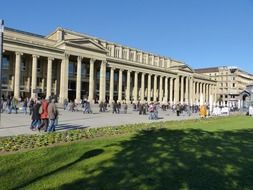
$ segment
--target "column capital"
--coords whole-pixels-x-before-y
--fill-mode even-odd
[[[35,58],[39,58],[41,56],[33,54],[32,57]]]
[[[116,68],[117,67],[111,66],[110,65],[110,69],[114,71]]]
[[[48,60],[52,61],[56,58],[53,57],[48,57]]]
[[[91,58],[90,57],[90,62],[94,63],[96,60],[97,59]]]
[[[64,56],[65,59],[69,59],[70,55],[70,54],[65,53]]]
[[[19,56],[24,54],[21,52],[15,52],[16,56],[19,55]]]
[[[77,56],[77,61],[80,62],[82,61],[83,57],[81,56]]]

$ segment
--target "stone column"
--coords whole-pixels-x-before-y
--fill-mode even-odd
[[[110,104],[114,101],[113,96],[114,98],[114,72],[115,68],[111,67],[110,72],[110,98],[109,102]]]
[[[64,98],[68,99],[68,89],[69,75],[69,56],[71,55],[67,54],[65,56],[65,75],[64,80],[65,78],[64,89]]]
[[[142,72],[141,79],[141,102],[144,102],[144,98],[145,88],[145,73]]]
[[[157,100],[157,75],[154,75],[154,89],[153,90],[154,92],[153,95],[154,93],[153,98],[154,102],[158,101]]]
[[[31,80],[30,82],[30,77],[28,77],[27,80],[26,90],[29,91],[30,91],[30,86]],[[12,89],[13,89],[13,88],[12,87]]]
[[[164,94],[165,98],[165,102],[167,103],[168,101],[168,77],[165,77],[165,94],[164,92],[165,96]]]
[[[174,89],[174,100],[175,104],[178,104],[179,102],[179,76],[177,76],[175,80]]]
[[[41,85],[42,93],[44,93],[45,87],[45,80],[46,79],[42,78]]]
[[[105,92],[106,88],[105,84],[106,80],[105,82],[106,78],[105,79],[106,75],[106,62],[104,61],[101,62],[100,71],[100,76],[99,91],[99,99],[100,103],[102,100],[104,103],[105,99]]]
[[[88,99],[90,103],[93,103],[94,101],[94,65],[95,59],[90,59],[90,63],[89,78],[89,95]]]
[[[200,88],[200,83],[198,82],[196,82],[196,98],[197,102],[196,102],[199,106],[200,94],[200,90],[199,86]]]
[[[63,103],[64,101],[64,91],[63,93],[64,89],[64,76],[63,78],[64,72],[64,66],[65,68],[64,64],[64,60],[61,61],[61,65],[60,80],[60,103]]]
[[[47,85],[46,96],[47,100],[51,95],[52,91],[52,62],[54,59],[55,58],[48,57],[47,72]]]
[[[209,88],[210,84],[206,84],[206,101],[208,104],[209,100]]]
[[[148,94],[147,98],[148,104],[150,102],[151,98],[151,74],[148,74]]]
[[[186,84],[185,89],[186,87],[185,94],[185,103],[188,104],[189,104],[189,79],[190,78],[186,77]]]
[[[65,58],[62,60],[61,65],[61,75],[60,80],[61,78],[60,85],[60,102],[63,103],[64,101],[64,99],[68,99],[68,83],[69,67],[68,69],[69,65],[69,55],[67,54],[65,54]]]
[[[201,83],[201,85],[200,89],[201,93],[199,94],[201,94],[203,103],[204,103],[204,90],[203,92],[204,88],[203,85],[204,87],[204,83]]]
[[[126,92],[126,103],[129,104],[130,102],[130,85],[131,75],[131,71],[129,70],[127,70],[127,85],[126,89],[127,87]]]
[[[138,101],[138,72],[135,72],[134,85],[134,102],[137,103]]]
[[[206,83],[203,83],[203,101],[205,104],[206,100]]]
[[[79,56],[77,58],[77,70],[76,85],[76,100],[74,100],[78,103],[80,102],[81,98],[81,70],[82,62],[82,58],[83,57]]]
[[[21,55],[23,55],[22,53],[18,52],[14,53],[16,54],[15,67],[14,85],[14,97],[18,99],[20,98],[20,71],[21,59]]]
[[[172,98],[173,96],[172,97],[173,93],[173,79],[174,78],[170,77],[170,90],[169,101],[171,105],[173,102]]]
[[[200,101],[200,105],[203,105],[204,103],[203,89],[203,84],[204,83],[200,82],[200,99],[199,97]]]
[[[160,76],[160,80],[159,83],[160,81],[159,92],[159,102],[162,103],[163,95],[163,76]]]
[[[118,101],[121,102],[122,102],[122,74],[123,70],[121,69],[119,69],[119,74],[118,89]]]
[[[189,103],[191,107],[193,105],[194,95],[193,96],[194,91],[195,87],[194,89],[193,79],[191,76],[189,82],[190,82],[189,89]]]
[[[35,55],[32,55],[32,75],[31,90],[31,98],[35,98],[37,93],[32,92],[35,90],[36,90],[37,86],[37,60],[39,56]]]
[[[180,97],[181,95],[180,100],[181,104],[185,103],[184,102],[184,76],[181,76],[181,84]]]

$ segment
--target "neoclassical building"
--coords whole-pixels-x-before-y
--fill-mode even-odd
[[[43,92],[48,98],[51,95],[56,95],[61,103],[65,99],[74,100],[78,101],[83,98],[87,98],[90,102],[99,101],[106,101],[111,102],[114,100],[130,102],[145,101],[154,101],[174,103],[198,104],[205,102],[216,102],[216,82],[207,76],[197,73],[185,63],[169,58],[111,42],[84,34],[61,28],[58,28],[53,32],[47,36],[43,36],[10,28],[6,28],[4,32],[2,83],[3,95],[13,95],[17,98],[24,97],[35,97]]]

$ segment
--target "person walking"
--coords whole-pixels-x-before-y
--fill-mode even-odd
[[[55,103],[55,99],[52,99],[48,106],[48,117],[49,121],[48,132],[52,132],[55,131],[56,120],[57,120],[58,115],[58,111]]]
[[[44,131],[47,132],[48,126],[48,107],[49,103],[46,99],[45,101],[45,97],[43,94],[41,104],[41,114],[40,112],[41,123],[39,127],[38,128],[39,132],[44,126]]]
[[[27,112],[28,102],[28,97],[27,99],[26,97],[23,103],[23,109],[22,107],[23,110],[23,114],[24,112],[26,116]]]
[[[180,116],[181,107],[179,103],[176,105],[176,110],[177,116]]]
[[[30,128],[32,130],[36,130],[36,129],[40,124],[40,116],[39,109],[40,111],[41,102],[39,101],[37,101],[36,104],[35,103],[32,109],[32,122]]]
[[[18,100],[17,99],[13,97],[12,100],[11,104],[12,102],[12,107],[15,111],[16,115],[18,113],[18,109],[17,104],[18,106]]]
[[[128,114],[127,113],[128,106],[126,102],[124,102],[123,105],[124,110],[124,114]]]

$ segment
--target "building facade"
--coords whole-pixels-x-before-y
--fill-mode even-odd
[[[227,66],[223,66],[221,67],[203,68],[194,70],[198,73],[207,75],[211,79],[217,81],[217,101],[218,101],[220,105],[231,107],[236,107],[240,108],[243,104],[242,101],[243,101],[240,95],[242,91],[246,90],[247,86],[251,84],[253,84],[253,75],[236,67]]]
[[[4,35],[3,72],[2,83],[4,96],[11,95],[17,98],[31,97],[36,98],[41,92],[48,97],[54,95],[58,97],[61,103],[66,99],[80,101],[80,99],[85,98],[92,102],[104,101],[111,102],[115,100],[128,102],[147,101],[147,102],[154,101],[174,103],[198,104],[206,102],[215,102],[216,98],[216,82],[207,76],[197,73],[187,65],[179,61],[122,45],[62,28],[58,28],[52,33],[47,36],[43,36],[8,28],[6,28]]]

